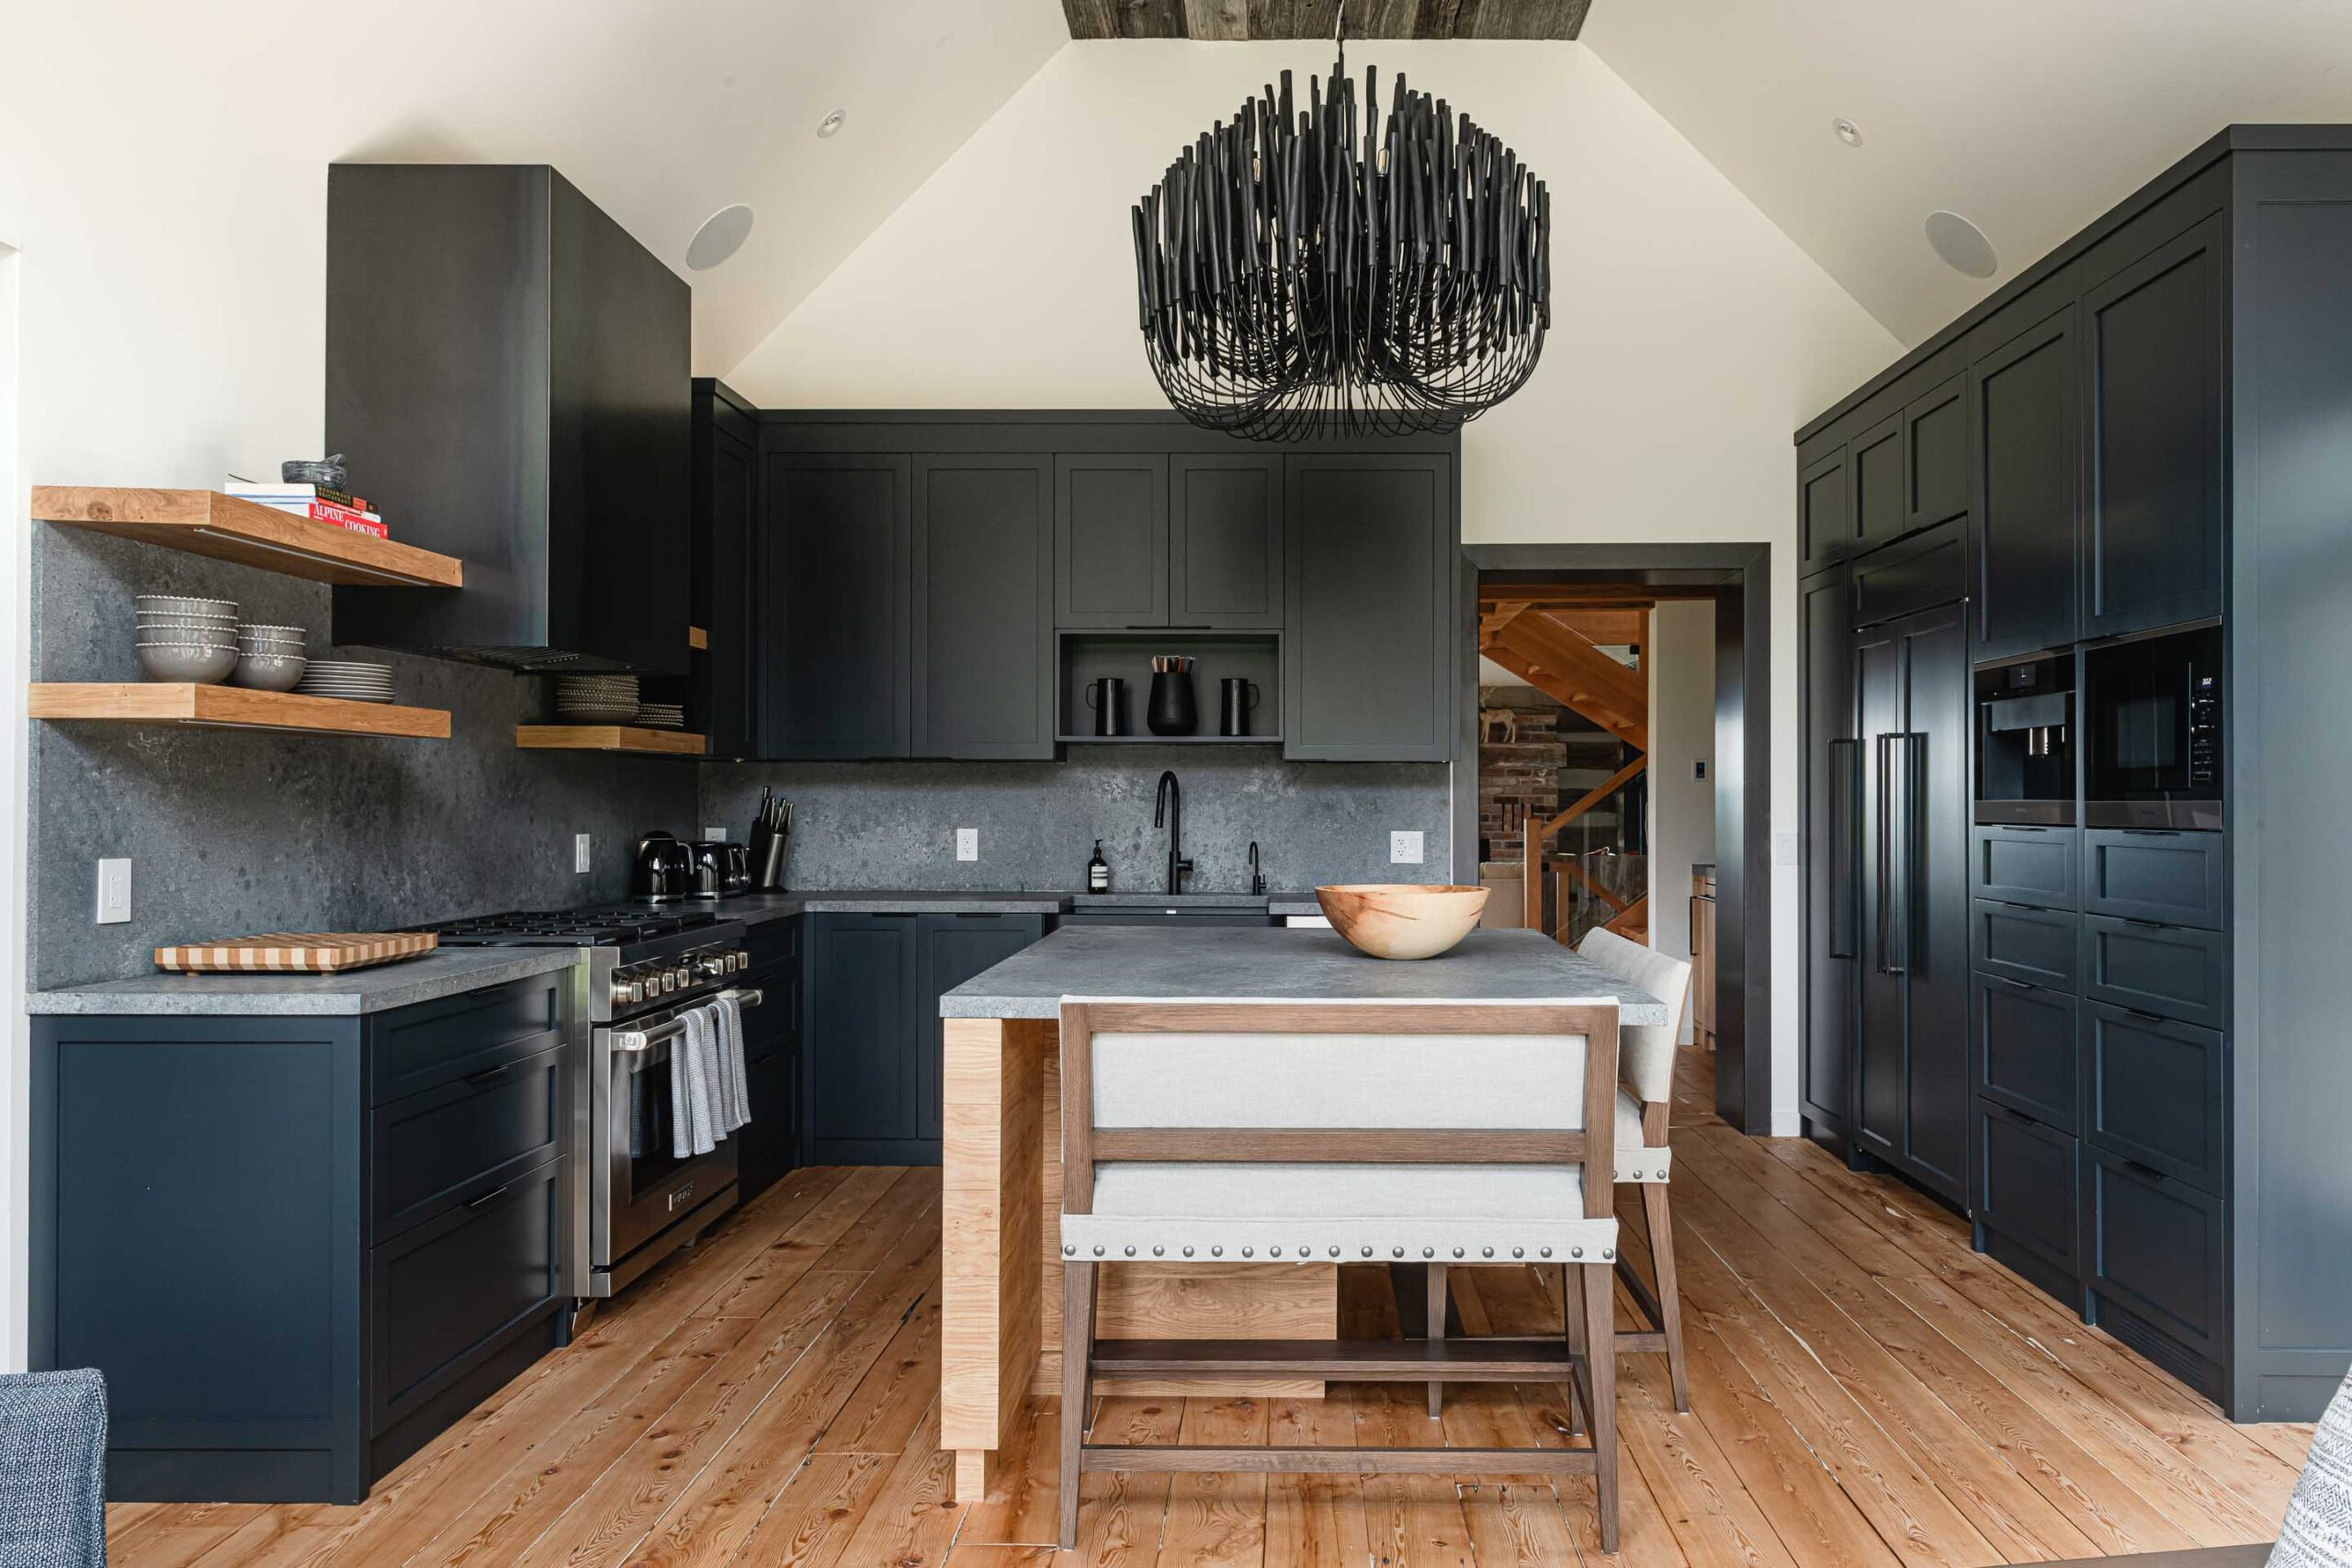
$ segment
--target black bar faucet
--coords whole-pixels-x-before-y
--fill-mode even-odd
[[[1165,826],[1168,831],[1167,891],[1171,897],[1182,893],[1182,877],[1193,869],[1193,863],[1181,855],[1181,787],[1172,771],[1164,771],[1159,781],[1155,803],[1154,828]]]

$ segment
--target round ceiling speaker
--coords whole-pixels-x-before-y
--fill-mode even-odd
[[[742,246],[753,226],[754,212],[748,205],[737,204],[721,209],[702,224],[688,245],[685,260],[690,269],[700,271],[715,267],[731,257]]]
[[[1980,228],[1965,217],[1948,210],[1938,209],[1928,214],[1923,228],[1928,243],[1940,259],[1961,274],[1978,278],[1991,277],[1998,269],[1997,258],[1992,243]]]

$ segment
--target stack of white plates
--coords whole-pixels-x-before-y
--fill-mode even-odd
[[[555,705],[560,721],[574,724],[628,725],[636,722],[639,707],[639,678],[632,675],[560,676],[556,681]]]
[[[387,704],[393,701],[392,667],[374,663],[312,660],[308,662],[296,690],[301,694]]]
[[[684,705],[640,703],[634,716],[636,724],[648,728],[683,730],[684,727]]]

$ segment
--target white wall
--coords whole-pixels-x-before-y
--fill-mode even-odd
[[[1690,865],[1713,861],[1714,851],[1714,605],[1707,601],[1666,601],[1655,606],[1643,655],[1649,690],[1650,943],[1656,949],[1687,960],[1691,956],[1689,891]],[[1687,1008],[1679,1037],[1686,1044],[1691,1039]],[[1706,779],[1694,776],[1699,762],[1706,763]]]
[[[1368,61],[1442,94],[1514,146],[1553,187],[1555,323],[1540,370],[1521,395],[1464,430],[1464,534],[1470,542],[1769,540],[1773,544],[1772,817],[1779,831],[1796,826],[1793,428],[1896,356],[1899,344],[1591,52],[1573,44],[1380,42],[1355,46],[1351,73]],[[1162,400],[1137,344],[1127,210],[1182,144],[1287,64],[1303,75],[1329,66],[1323,45],[1077,42],[1064,49],[727,378],[749,397],[776,407],[1157,407]],[[1774,885],[1774,1125],[1796,1132],[1797,904],[1792,874]]]
[[[0,1372],[23,1370],[26,1337],[28,1203],[28,1021],[23,1010],[26,952],[22,926],[26,887],[28,721],[25,712],[28,661],[29,534],[26,491],[17,467],[19,390],[20,259],[5,214],[0,214],[0,527],[7,542],[0,550],[0,601],[10,612],[0,619]]]

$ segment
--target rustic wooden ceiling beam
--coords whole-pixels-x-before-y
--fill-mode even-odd
[[[1340,0],[1062,0],[1072,39],[1155,38],[1230,41],[1331,39]],[[1575,39],[1578,35],[1592,0],[1348,0],[1347,32],[1350,39]]]

